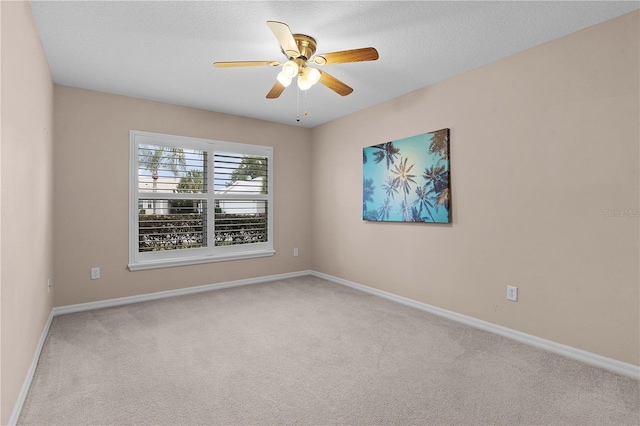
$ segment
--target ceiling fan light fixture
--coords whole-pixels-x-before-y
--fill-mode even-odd
[[[308,90],[312,85],[310,81],[302,76],[301,74],[298,78],[297,83],[298,86],[300,90]]]
[[[285,87],[288,87],[290,84],[292,80],[293,79],[285,75],[283,71],[281,71],[277,76],[277,81]]]
[[[302,90],[307,90],[320,80],[321,75],[320,71],[314,68],[305,67],[299,75],[298,78],[298,87]]]
[[[314,68],[305,68],[305,74],[307,79],[311,84],[312,85],[316,84],[319,80],[321,76],[321,74],[319,70]]]
[[[292,60],[289,60],[283,64],[282,71],[283,75],[291,79],[297,75],[299,70],[298,64]]]

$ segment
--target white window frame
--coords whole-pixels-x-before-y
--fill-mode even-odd
[[[153,133],[130,130],[130,171],[129,178],[130,190],[129,213],[129,270],[134,271],[179,266],[271,256],[275,254],[273,247],[273,147]],[[207,246],[200,248],[160,251],[142,253],[138,252],[138,227],[139,199],[148,199],[150,194],[138,189],[138,175],[139,171],[138,150],[139,145],[154,145],[207,151],[207,191],[203,194],[159,194],[156,198],[194,198],[207,200]],[[240,194],[224,196],[228,199],[259,199],[267,201],[268,210],[267,221],[267,242],[243,244],[215,247],[214,242],[214,224],[215,202],[218,198],[215,193],[213,176],[214,172],[214,152],[225,152],[245,155],[266,157],[268,166],[267,175],[268,182],[267,194],[253,194],[249,197]]]

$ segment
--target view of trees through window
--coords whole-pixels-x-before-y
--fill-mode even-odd
[[[202,150],[140,144],[138,148],[138,252],[147,252],[208,247],[208,209],[213,206],[213,245],[218,246],[244,244],[267,241],[267,220],[268,208],[266,199],[262,199],[255,194],[266,195],[268,190],[268,158],[229,153],[212,153]],[[213,170],[209,171],[208,155],[213,155]],[[207,185],[212,177],[213,185]]]

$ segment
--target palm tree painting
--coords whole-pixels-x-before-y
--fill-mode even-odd
[[[362,148],[363,149],[363,220],[376,221],[438,223],[451,223],[450,209],[451,191],[450,185],[449,128]],[[373,214],[370,206],[377,206],[377,214]]]
[[[363,217],[368,217],[367,214],[368,209],[367,208],[367,202],[373,202],[372,196],[375,190],[374,183],[372,179],[364,179],[363,186]]]

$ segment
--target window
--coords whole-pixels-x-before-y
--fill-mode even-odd
[[[272,180],[272,148],[261,146],[132,131],[130,135],[130,241],[129,270],[138,270],[268,256],[273,255]]]

